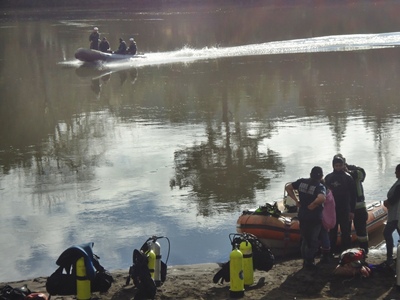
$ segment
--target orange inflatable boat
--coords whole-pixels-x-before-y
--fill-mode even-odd
[[[297,212],[288,212],[288,206],[285,200],[273,205],[267,204],[255,210],[247,210],[243,211],[242,215],[238,218],[236,227],[238,233],[250,233],[256,236],[277,255],[282,254],[282,255],[299,252],[300,238],[299,222],[297,218]],[[367,208],[368,212],[367,229],[369,235],[382,228],[387,218],[387,210],[381,202],[376,202],[371,204]],[[352,242],[356,241],[357,238],[354,227],[352,227]],[[340,229],[339,227],[338,238],[338,243],[340,243]]]

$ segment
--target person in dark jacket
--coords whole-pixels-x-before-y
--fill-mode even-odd
[[[92,33],[91,33],[89,37],[90,45],[90,49],[98,50],[99,48],[99,39],[100,37],[97,26],[96,28],[95,26]]]
[[[344,162],[341,157],[335,156],[333,159],[332,164],[334,169],[333,172],[328,174],[325,178],[326,185],[332,188],[332,192],[335,200],[336,218],[337,222],[334,228],[330,230],[331,252],[334,253],[339,253],[350,248],[351,246],[351,222],[354,218],[356,199],[356,190],[354,181],[350,174],[344,171]],[[341,249],[337,247],[337,242],[338,226],[340,226],[341,232]]]
[[[119,44],[120,42],[118,50],[113,53],[117,54],[126,54],[127,46],[125,41],[121,38],[119,38]]]
[[[347,164],[346,159],[341,153],[334,155],[342,158],[344,162],[344,171],[349,173],[352,177],[354,181],[356,188],[356,201],[353,222],[357,237],[357,240],[360,248],[363,248],[366,254],[368,254],[369,242],[368,244],[369,239],[368,235],[367,226],[368,214],[366,206],[363,185],[366,175],[365,169],[355,165],[351,165]]]
[[[106,52],[110,53],[111,52],[110,45],[107,39],[105,38],[107,37],[103,37],[99,45],[99,50],[102,52]]]
[[[316,269],[314,258],[319,248],[319,236],[322,224],[322,216],[323,204],[325,200],[325,196],[326,192],[325,187],[321,182],[323,175],[322,168],[316,166],[311,169],[310,178],[302,178],[285,186],[285,189],[288,195],[295,200],[299,209],[298,216],[300,224],[300,231],[302,239],[301,250],[303,261],[303,266],[307,269]],[[298,190],[298,198],[296,194],[295,190]]]
[[[384,204],[388,209],[388,217],[387,222],[384,229],[383,234],[386,244],[387,264],[391,265],[393,262],[393,251],[394,243],[392,234],[396,229],[400,236],[400,228],[398,223],[399,221],[400,197],[400,164],[398,164],[395,169],[395,173],[397,180],[392,186],[389,190],[387,194],[387,198],[384,202]]]
[[[131,55],[135,55],[137,51],[137,45],[134,39],[135,38],[130,38],[130,42],[129,47],[127,51],[127,53]]]

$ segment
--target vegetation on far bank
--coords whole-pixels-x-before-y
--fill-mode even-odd
[[[136,6],[152,8],[173,5],[180,5],[184,4],[197,5],[214,4],[212,5],[231,4],[238,4],[245,5],[263,2],[260,0],[217,0],[219,1],[211,0],[137,0],[1,0],[0,9],[3,8],[55,8],[63,7],[80,8],[95,8],[108,7],[116,5],[119,5],[135,7]]]

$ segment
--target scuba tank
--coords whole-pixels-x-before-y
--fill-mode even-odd
[[[153,236],[151,240],[147,243],[149,243],[149,248],[154,252],[155,256],[154,276],[153,278],[157,287],[161,286],[161,249],[160,245],[157,241],[157,237],[155,236]]]
[[[230,298],[242,298],[244,295],[244,287],[243,264],[243,255],[238,248],[237,244],[234,244],[232,252],[230,254],[230,260],[229,264],[230,270]]]
[[[151,249],[149,249],[146,253],[146,254],[148,258],[148,268],[150,272],[151,277],[154,281],[154,274],[155,268],[156,256],[153,250]]]
[[[149,253],[148,258],[149,263],[148,266],[150,270],[153,279],[157,287],[161,286],[162,283],[166,280],[167,266],[170,250],[170,242],[168,238],[163,236],[150,236],[145,242],[140,249],[143,252],[147,254]],[[161,247],[158,241],[160,239],[166,239],[168,243],[168,250],[167,257],[165,263],[161,260],[162,255],[161,254]]]
[[[77,260],[76,265],[76,284],[77,296],[77,300],[87,300],[91,299],[91,281],[88,279],[85,265],[84,258],[82,257]]]
[[[254,277],[253,258],[252,247],[251,243],[247,240],[245,240],[240,243],[239,248],[243,255],[243,265],[244,281],[244,285],[248,286],[253,284],[254,282]]]

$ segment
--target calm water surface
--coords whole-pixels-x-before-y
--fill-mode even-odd
[[[55,262],[61,252],[72,245],[94,241],[94,249],[107,269],[129,269],[133,249],[139,248],[150,235],[167,236],[171,243],[168,265],[226,261],[230,252],[229,233],[235,232],[235,223],[242,210],[282,199],[284,183],[307,176],[314,165],[320,165],[326,173],[331,172],[331,157],[338,152],[343,153],[349,162],[365,167],[367,174],[365,189],[368,202],[385,199],[386,192],[395,180],[394,168],[400,162],[399,139],[400,49],[399,2],[393,2],[308,6],[224,7],[208,6],[135,10],[131,8],[100,10],[94,14],[76,10],[29,12],[8,11],[1,14],[0,32],[3,42],[0,48],[0,227],[0,282],[49,275],[56,269]],[[88,37],[93,26],[99,26],[101,35],[110,39],[112,48],[116,50],[118,38],[134,36],[146,58],[115,64],[85,66],[73,58],[76,48],[88,46]],[[166,239],[161,239],[164,259],[168,250]]]

